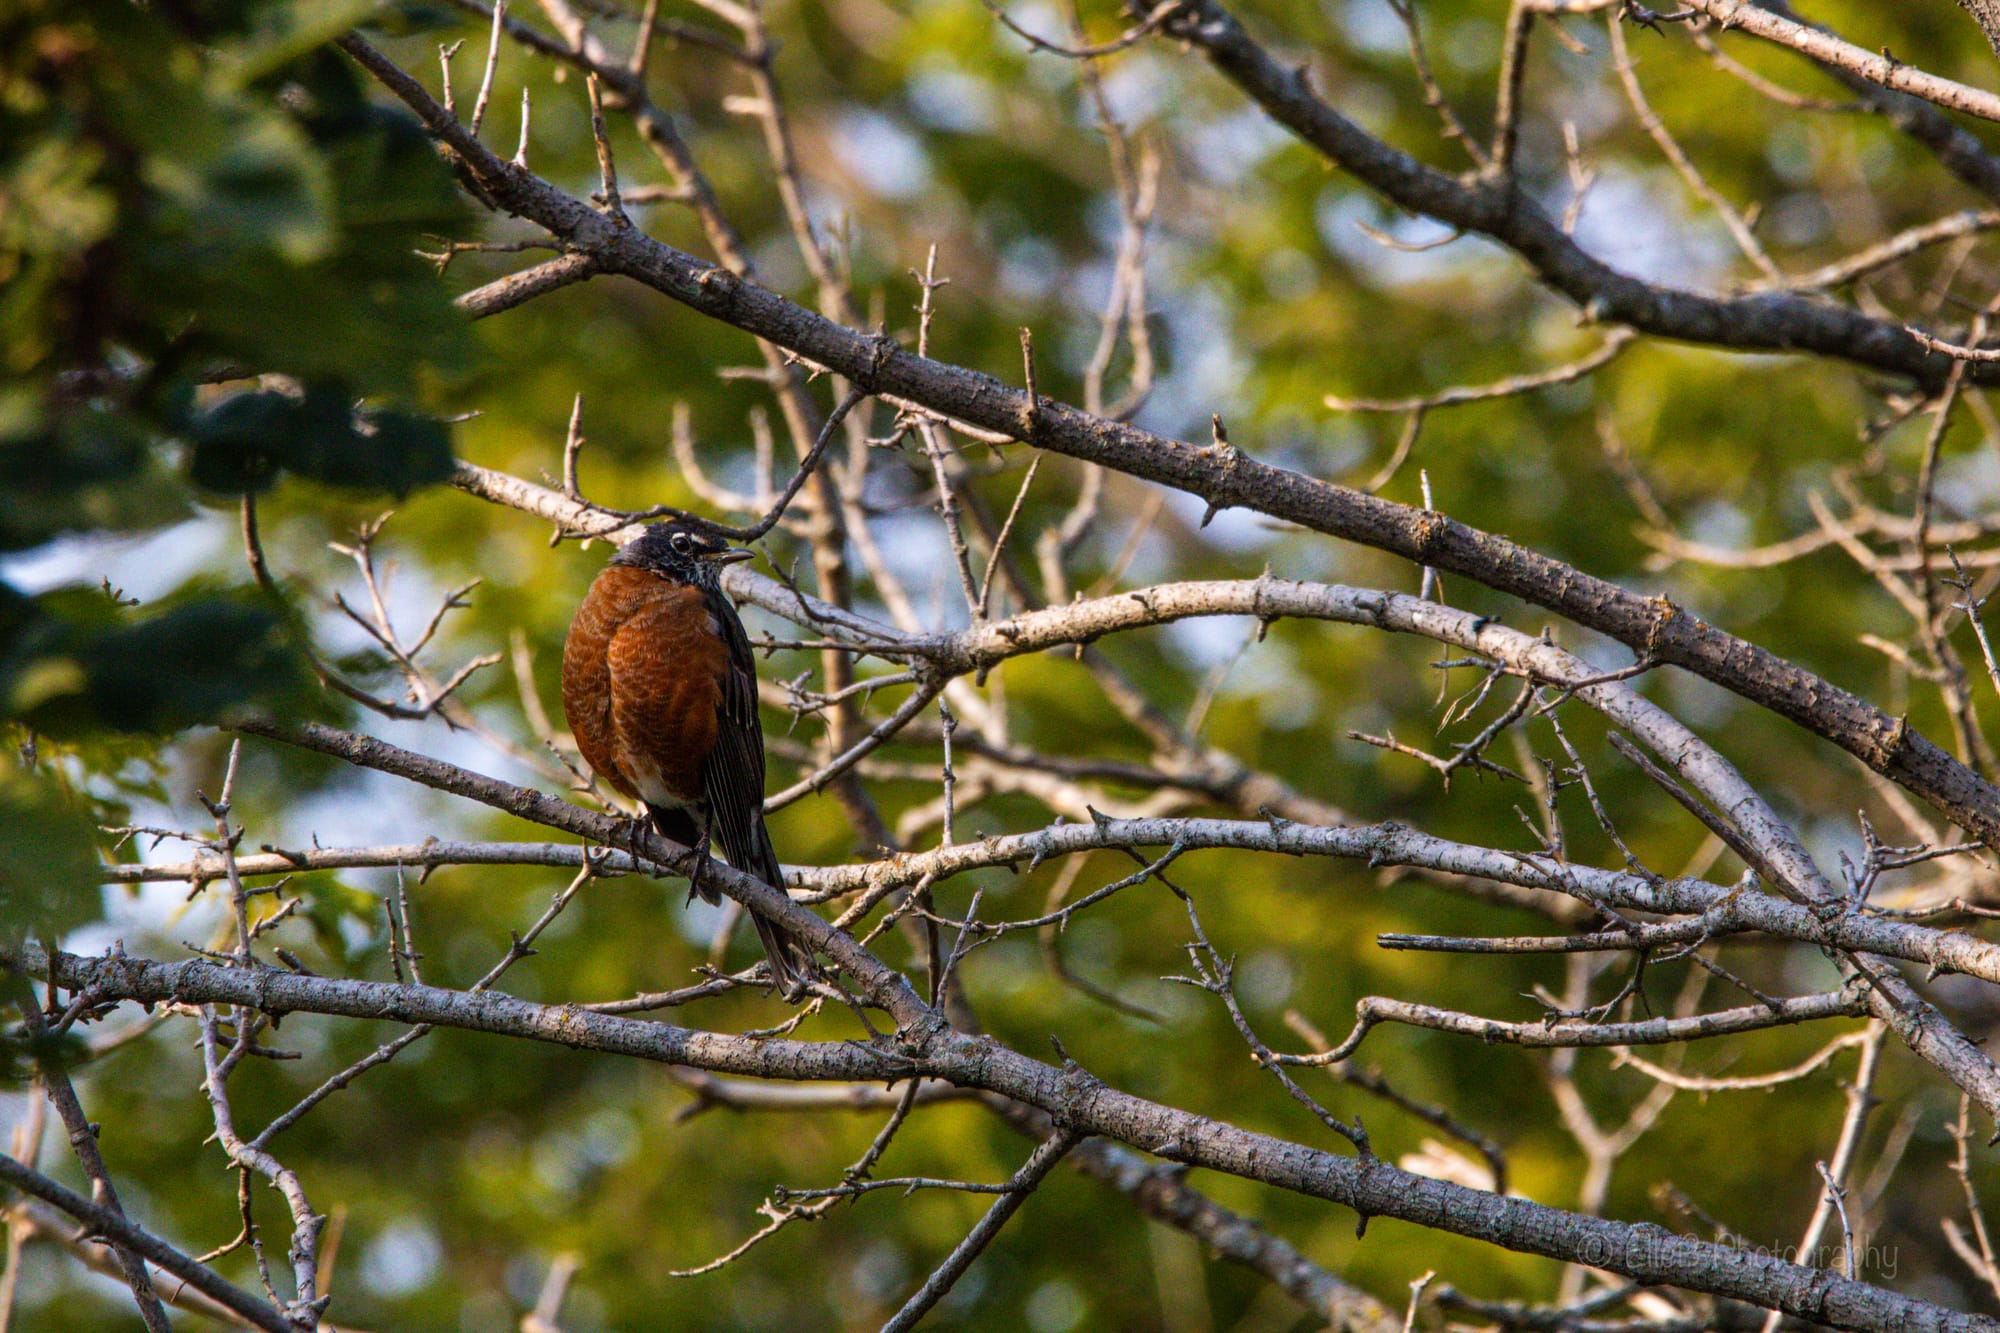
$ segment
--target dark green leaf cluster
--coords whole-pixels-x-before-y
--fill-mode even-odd
[[[116,0],[19,5],[0,24],[0,193],[0,346],[8,387],[0,391],[0,551],[28,550],[64,533],[146,530],[185,517],[204,494],[261,493],[286,473],[337,486],[403,495],[448,473],[449,430],[421,407],[428,392],[465,363],[465,328],[411,246],[417,232],[456,226],[463,213],[447,174],[411,120],[376,106],[324,39],[358,17],[360,6],[265,3],[136,6]],[[8,591],[0,616],[0,715],[62,729],[172,730],[246,703],[284,701],[302,672],[272,611],[202,593],[134,626],[84,625],[74,605],[32,604]],[[199,668],[171,682],[167,665]]]
[[[340,390],[322,385],[297,394],[277,390],[234,394],[188,420],[186,436],[193,449],[188,474],[203,489],[226,492],[256,492],[268,488],[282,471],[340,486],[388,490],[400,497],[422,484],[440,481],[450,474],[452,460],[448,431],[435,419],[399,412],[359,413]]]
[[[0,258],[10,278],[0,336],[16,402],[8,416],[9,438],[46,424],[61,405],[57,375],[95,372],[119,387],[118,406],[142,416],[164,412],[189,383],[231,369],[348,386],[376,395],[411,396],[429,375],[459,366],[466,345],[462,325],[409,246],[414,231],[452,228],[463,216],[448,177],[413,122],[368,103],[354,73],[318,42],[355,16],[318,13],[327,6],[274,3],[230,5],[229,23],[176,21],[166,9],[97,2],[17,6],[0,34],[7,94],[0,106],[7,208]]]
[[[450,431],[426,406],[468,362],[467,329],[413,245],[422,233],[460,228],[465,208],[437,156],[413,121],[376,104],[326,40],[378,6],[224,0],[138,5],[122,0],[30,0],[0,13],[0,555],[34,550],[61,536],[144,533],[188,519],[205,499],[266,492],[285,474],[349,490],[404,495],[449,473]],[[0,717],[44,763],[0,785],[0,933],[62,930],[93,914],[93,823],[106,817],[105,792],[135,781],[130,738],[160,737],[256,709],[295,715],[323,710],[296,616],[260,595],[202,579],[140,608],[105,590],[60,589],[28,597],[0,576]],[[71,792],[52,773],[50,744],[110,761],[99,784]]]
[[[309,712],[317,696],[311,671],[295,650],[283,618],[255,595],[195,587],[136,617],[96,590],[61,590],[30,601],[10,594],[11,630],[0,633],[0,715],[58,739],[81,739],[98,731],[173,732],[199,723],[224,721],[252,706]]]
[[[28,934],[48,941],[95,916],[96,895],[91,891],[97,878],[99,860],[90,822],[54,783],[10,768],[0,771],[0,943],[17,944]],[[15,1053],[0,1045],[0,1085],[5,1085]]]

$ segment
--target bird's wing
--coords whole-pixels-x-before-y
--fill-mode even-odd
[[[754,654],[736,609],[718,589],[706,592],[708,605],[727,650],[718,710],[716,739],[702,773],[711,835],[731,865],[784,892],[783,870],[766,829],[763,813],[765,758],[758,704]],[[787,1002],[795,1002],[808,992],[810,980],[819,975],[811,950],[754,911],[750,915],[768,957],[774,983]]]
[[[717,624],[727,649],[727,662],[721,683],[716,741],[703,768],[702,780],[712,835],[729,863],[782,889],[782,871],[763,823],[765,756],[758,706],[754,656],[744,627],[732,604],[719,590],[707,593],[708,609]]]

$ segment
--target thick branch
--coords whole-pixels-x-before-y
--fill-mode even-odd
[[[108,1208],[99,1205],[32,1170],[10,1157],[0,1154],[0,1181],[46,1202],[88,1226],[91,1231],[136,1254],[242,1317],[248,1324],[275,1333],[299,1333],[299,1326],[275,1307],[252,1296]]]
[[[482,775],[373,739],[311,722],[295,728],[253,720],[238,725],[240,731],[308,749],[470,799],[542,825],[563,829],[601,846],[629,846],[657,864],[683,871],[690,869],[691,849],[638,827],[629,820],[590,812],[566,801]],[[922,1024],[934,1015],[900,975],[885,967],[848,935],[793,901],[782,891],[712,858],[701,869],[704,881],[809,945],[828,954],[868,990],[869,998],[900,1024]]]
[[[1645,1226],[1626,1225],[1414,1175],[1374,1158],[1359,1160],[1295,1144],[1117,1091],[1074,1066],[1054,1067],[941,1025],[876,1044],[753,1039],[522,1001],[511,996],[223,967],[197,959],[172,965],[117,956],[93,960],[24,949],[8,963],[108,1001],[231,1003],[273,1014],[307,1012],[460,1028],[732,1074],[781,1079],[876,1080],[926,1075],[1008,1096],[1047,1111],[1060,1129],[1116,1139],[1172,1161],[1238,1176],[1352,1207],[1366,1216],[1392,1217],[1529,1253],[1589,1264],[1644,1282],[1678,1286],[1750,1302],[1834,1327],[1884,1333],[2000,1333],[2000,1321],[1950,1310],[1840,1276]]]
[[[1543,282],[1576,303],[1590,320],[1630,325],[1645,333],[1723,348],[1819,353],[1937,384],[1949,370],[1949,360],[1916,344],[1899,325],[1834,303],[1813,301],[1790,293],[1718,297],[1656,285],[1615,270],[1584,250],[1509,174],[1448,175],[1371,136],[1317,95],[1297,69],[1280,63],[1214,0],[1189,0],[1165,30],[1201,49],[1216,69],[1260,105],[1270,116],[1397,205],[1462,230],[1486,235],[1515,251]]]
[[[1662,599],[1649,599],[1434,512],[1414,509],[1257,462],[1231,447],[1199,449],[1011,388],[986,375],[908,354],[889,341],[840,326],[718,267],[607,220],[602,214],[485,149],[401,70],[357,38],[340,43],[420,115],[488,195],[606,265],[692,307],[837,371],[870,393],[909,399],[949,417],[1204,497],[1216,506],[1251,508],[1308,528],[1369,545],[1541,604],[1663,663],[1682,666],[1821,735],[1917,793],[1980,838],[2000,845],[2000,791],[1898,720],[1792,663],[1703,622]],[[1213,22],[1197,25],[1198,38],[1219,62],[1331,117],[1343,135],[1359,133],[1290,80],[1225,14],[1204,5]],[[1881,366],[1941,378],[1950,360],[1925,352],[1897,326],[1881,324]],[[1863,318],[1793,296],[1746,297],[1746,310],[1803,305],[1802,320]],[[1803,328],[1784,330],[1785,345],[1824,351]],[[1458,190],[1467,188],[1406,158],[1407,169]],[[1550,222],[1549,235],[1571,244]]]
[[[1180,845],[1186,852],[1214,849],[1358,860],[1371,867],[1412,867],[1568,895],[1589,906],[1697,918],[1705,937],[1754,931],[1815,946],[1855,951],[1919,963],[1938,973],[1963,973],[2000,985],[2000,945],[1969,934],[1856,911],[1823,916],[1808,907],[1754,889],[1685,878],[1666,880],[1555,860],[1547,855],[1448,841],[1397,823],[1328,827],[1289,821],[1159,817],[1056,824],[1043,829],[968,841],[862,864],[788,867],[787,880],[807,903],[871,893],[999,866],[1020,869],[1067,856]],[[436,841],[413,845],[270,852],[239,857],[238,872],[248,878],[318,869],[516,864],[576,869],[588,858],[604,873],[629,873],[637,866],[626,852],[552,843],[467,843]],[[107,882],[187,881],[214,878],[220,862],[209,860],[107,868]],[[1594,948],[1632,947],[1625,932],[1611,929]]]
[[[1708,15],[1726,29],[1737,28],[1802,53],[1825,65],[1846,71],[1885,88],[1918,97],[1935,105],[1991,121],[2000,121],[2000,96],[1937,76],[1903,63],[1886,52],[1871,52],[1846,42],[1822,30],[1780,15],[1761,5],[1740,0],[1688,0],[1692,7]],[[1989,26],[2000,14],[1989,0],[1959,0],[1994,41],[1995,27]]]
[[[1525,676],[1558,684],[1641,740],[1721,810],[1788,896],[1832,905],[1841,899],[1793,831],[1725,757],[1665,711],[1630,689],[1621,675],[1607,679],[1552,643],[1427,600],[1374,591],[1262,578],[1236,583],[1174,585],[1033,612],[1000,625],[973,627],[959,635],[914,636],[808,598],[739,567],[729,570],[724,583],[732,593],[804,624],[872,646],[927,657],[949,671],[967,671],[1020,651],[1085,640],[1093,635],[1198,614],[1294,615],[1372,625],[1474,649]],[[1863,702],[1755,647],[1696,622],[1663,599],[1650,602],[1429,511],[1411,512],[1428,531],[1457,532],[1512,553],[1502,570],[1539,561],[1559,592],[1588,583],[1649,610],[1652,625],[1640,650],[1643,661],[1660,661],[1659,643],[1690,623],[1722,647],[1724,664],[1793,674],[1811,706],[1831,701],[1889,721]],[[2000,1069],[1898,975],[1876,976],[1870,1001],[1903,1041],[2000,1120]],[[508,475],[461,464],[453,480],[464,490],[594,531],[615,527],[622,520]],[[1978,789],[2000,799],[2000,792],[1898,722],[1891,724],[1904,745],[1891,756],[1911,757],[1919,746]],[[1228,446],[1194,452],[1162,442],[1162,449],[1224,457],[1224,478],[1257,467]],[[1295,488],[1318,487],[1344,498],[1372,499],[1270,468],[1261,470]]]

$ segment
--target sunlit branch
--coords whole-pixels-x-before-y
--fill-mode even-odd
[[[1242,1176],[1355,1208],[1365,1215],[1400,1218],[1525,1251],[1586,1262],[1646,1282],[1687,1287],[1870,1333],[1991,1333],[1992,1322],[1826,1272],[1801,1269],[1776,1258],[1554,1209],[1517,1197],[1502,1197],[1269,1137],[1123,1093],[1077,1068],[1045,1065],[986,1040],[930,1024],[879,1043],[754,1039],[536,1004],[491,992],[475,995],[435,988],[220,967],[198,959],[171,965],[122,956],[93,960],[26,950],[8,954],[9,964],[73,990],[90,990],[102,1000],[234,1004],[257,1010],[429,1023],[737,1075],[794,1080],[866,1081],[927,1075],[1005,1095],[1046,1109],[1065,1130],[1117,1139],[1172,1161]]]

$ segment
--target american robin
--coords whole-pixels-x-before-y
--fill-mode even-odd
[[[649,526],[615,553],[580,605],[566,639],[562,675],[562,705],[582,756],[617,792],[640,802],[659,834],[707,852],[712,838],[731,865],[782,890],[784,879],[763,818],[765,762],[752,651],[741,621],[718,581],[723,567],[751,557],[697,520],[683,518]],[[810,951],[753,911],[750,915],[768,956],[773,980],[787,1001],[800,999],[815,972]],[[689,889],[714,904],[720,895],[696,873]]]

